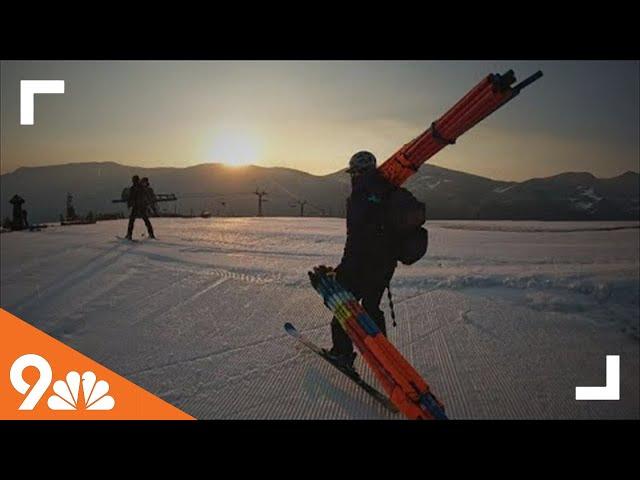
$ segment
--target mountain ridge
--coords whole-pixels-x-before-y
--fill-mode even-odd
[[[341,170],[324,175],[317,175],[287,167],[271,166],[230,166],[219,163],[207,163],[182,167],[137,167],[109,161],[70,163],[36,167],[20,167],[13,172],[0,175],[0,206],[2,218],[11,215],[10,199],[16,192],[25,198],[31,222],[55,221],[63,211],[67,192],[74,194],[75,207],[80,214],[95,213],[126,212],[124,205],[111,203],[129,183],[132,175],[148,176],[156,193],[175,193],[180,200],[175,204],[161,204],[168,212],[200,214],[203,209],[216,215],[251,216],[257,213],[256,189],[266,190],[264,213],[271,216],[293,216],[299,214],[300,203],[305,201],[305,216],[345,216],[344,201],[349,192],[349,177]],[[614,177],[599,178],[588,172],[563,172],[555,175],[528,179],[520,182],[492,179],[426,163],[405,185],[427,205],[428,216],[433,219],[540,220],[638,220],[640,174],[629,170]]]
[[[327,177],[337,175],[346,171],[346,167],[326,174],[316,174],[297,169],[291,167],[272,165],[259,165],[251,164],[239,166],[232,166],[218,162],[206,162],[182,167],[166,166],[158,166],[144,167],[132,165],[128,165],[113,161],[89,162],[70,162],[58,164],[35,166],[21,166],[11,172],[7,172],[0,175],[0,177],[13,174],[20,171],[56,167],[65,167],[77,165],[110,165],[141,170],[148,170],[165,169],[178,170],[191,169],[200,167],[217,166],[232,169],[238,169],[250,167],[264,169],[289,170],[315,177]],[[609,177],[598,177],[591,172],[581,171],[570,171],[562,172],[552,175],[540,177],[532,177],[529,179],[520,181],[497,179],[467,172],[452,169],[432,164],[425,164],[425,166],[433,166],[439,169],[494,181],[498,182],[519,183],[529,180],[554,178],[559,176],[583,174],[588,175],[601,180],[616,179],[627,176],[636,176],[640,175],[640,171],[636,172],[631,170],[626,171],[617,175]]]

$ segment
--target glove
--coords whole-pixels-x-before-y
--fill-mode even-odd
[[[315,274],[322,275],[329,275],[334,273],[335,272],[334,268],[329,266],[323,265],[318,265],[320,266],[313,267],[313,271]]]
[[[335,272],[333,268],[325,265],[318,265],[320,266],[312,267],[312,271],[308,272],[309,277],[314,288],[316,287],[318,280],[320,276],[326,276],[335,278]]]

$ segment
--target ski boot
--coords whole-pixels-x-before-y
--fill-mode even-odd
[[[359,377],[359,375],[355,369],[354,364],[357,354],[356,352],[346,353],[339,353],[332,349],[331,350],[323,349],[324,352],[328,359],[341,369],[344,370],[350,374]]]

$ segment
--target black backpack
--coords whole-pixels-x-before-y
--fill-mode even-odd
[[[392,190],[386,199],[385,220],[386,227],[390,231],[395,250],[396,259],[406,265],[410,265],[421,259],[426,253],[428,246],[428,232],[423,226],[426,220],[426,207],[424,203],[417,200],[413,194],[404,188],[399,187]]]

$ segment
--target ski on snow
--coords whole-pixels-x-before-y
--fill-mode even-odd
[[[305,337],[290,323],[286,323],[284,326],[286,332],[306,347],[318,355],[346,376],[387,409],[394,413],[398,413],[398,410],[388,398],[382,393],[365,381],[357,374],[341,367],[334,362],[328,357],[323,349]]]

